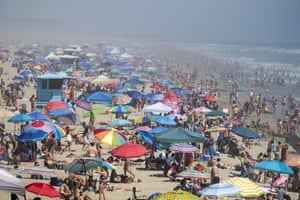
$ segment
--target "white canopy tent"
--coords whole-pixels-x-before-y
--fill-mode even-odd
[[[173,109],[170,107],[160,102],[144,107],[143,110],[144,113],[148,112],[153,113],[159,113],[163,114],[171,112]]]
[[[4,170],[0,169],[0,191],[4,191],[17,194],[17,195],[21,195],[25,196],[25,186],[23,182],[22,181],[11,174]]]

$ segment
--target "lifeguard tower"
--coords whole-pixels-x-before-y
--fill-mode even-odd
[[[62,86],[63,86],[65,80],[74,78],[72,76],[68,76],[66,73],[61,72],[59,73],[47,73],[37,77],[37,88],[36,99],[37,97],[36,103],[36,107],[40,108],[45,106],[48,102],[53,101],[63,101],[63,90]]]

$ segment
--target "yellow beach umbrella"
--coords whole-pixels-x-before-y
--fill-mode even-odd
[[[239,194],[243,197],[258,197],[264,194],[264,191],[255,183],[249,179],[247,178],[236,177],[228,179],[225,182],[233,185],[241,189],[243,191]]]
[[[153,199],[154,200],[199,200],[199,197],[196,196],[188,192],[181,190],[176,190],[172,191],[161,194]]]

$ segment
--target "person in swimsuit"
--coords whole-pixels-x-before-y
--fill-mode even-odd
[[[107,167],[103,166],[105,167],[101,167],[99,171],[98,171],[100,175],[99,188],[99,200],[106,200],[106,189],[108,186],[108,176],[109,176]]]

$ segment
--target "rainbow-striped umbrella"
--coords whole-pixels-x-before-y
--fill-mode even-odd
[[[118,106],[115,106],[111,108],[108,110],[107,111],[107,112],[112,113],[137,113],[137,110],[130,106],[116,105]]]
[[[127,142],[127,138],[120,130],[113,128],[108,127],[104,128],[102,127],[94,130],[94,135],[97,139],[103,143],[113,146],[121,146],[119,145],[124,144]]]

